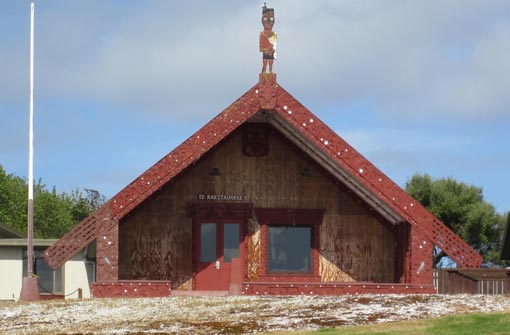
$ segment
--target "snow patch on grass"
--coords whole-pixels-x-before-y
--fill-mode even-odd
[[[455,314],[501,312],[510,312],[510,298],[502,296],[461,295],[362,295],[356,296],[321,297],[315,296],[263,297],[184,297],[129,299],[100,299],[80,301],[48,301],[29,303],[0,302],[0,334],[14,334],[153,334],[251,334],[270,331],[306,329],[386,322],[443,316]]]

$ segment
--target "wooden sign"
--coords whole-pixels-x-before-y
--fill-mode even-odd
[[[197,196],[198,200],[219,201],[220,201],[241,202],[245,200],[245,196],[243,195],[233,195],[213,194],[198,194]]]

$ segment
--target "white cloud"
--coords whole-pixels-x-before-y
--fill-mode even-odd
[[[442,150],[450,152],[468,146],[473,142],[473,138],[467,134],[464,136],[456,134],[435,133],[423,130],[399,128],[389,128],[379,127],[375,129],[359,129],[339,130],[338,133],[354,147],[367,152],[373,152],[388,149],[399,151],[421,151],[419,152]]]
[[[473,157],[469,149],[473,144],[474,140],[469,134],[461,135],[438,132],[422,131],[414,129],[392,128],[384,128],[380,127],[376,129],[361,129],[337,130],[338,134],[363,155],[384,173],[388,173],[392,179],[402,186],[406,179],[417,172],[426,173],[443,177],[458,174],[453,172],[469,169],[473,170],[477,167],[472,163],[476,163],[481,157]]]
[[[313,2],[317,9],[327,6],[330,11],[311,10],[306,18],[294,13],[295,20],[285,33],[291,36],[283,37],[282,48],[286,48],[286,40],[292,41],[286,50],[292,50],[290,63],[282,61],[282,68],[291,75],[290,83],[299,83],[304,92],[309,91],[311,96],[318,97],[340,104],[347,100],[357,100],[364,97],[375,99],[382,112],[400,118],[427,118],[433,115],[451,118],[469,119],[488,117],[504,117],[504,108],[510,101],[510,97],[499,88],[508,87],[508,77],[509,58],[504,56],[508,47],[508,16],[510,3],[501,1],[483,2],[470,1],[422,2],[392,1],[357,2]]]
[[[257,81],[258,62],[258,24],[246,24],[250,19],[258,23],[258,5],[254,16],[253,7],[241,8],[233,15],[228,11],[221,11],[212,17],[208,12],[195,11],[189,12],[190,8],[185,6],[174,8],[170,2],[158,2],[151,6],[136,6],[126,9],[120,8],[117,13],[110,8],[102,9],[111,16],[111,22],[105,13],[90,23],[88,15],[58,12],[48,16],[58,15],[64,17],[45,29],[56,40],[80,39],[79,47],[67,51],[60,48],[47,49],[44,58],[46,93],[53,96],[77,95],[83,98],[107,101],[138,111],[142,110],[149,115],[179,110],[185,115],[203,114],[205,108],[219,112]],[[76,22],[74,30],[65,29]],[[233,94],[230,98],[225,92]],[[252,35],[252,40],[246,39]]]
[[[510,102],[510,97],[507,93],[507,89],[510,85],[510,60],[507,56],[510,52],[510,47],[508,43],[510,39],[510,21],[505,24],[496,25],[493,29],[486,32],[473,46],[472,53],[463,66],[456,69],[455,76],[445,80],[441,88],[441,100],[446,106],[450,106],[453,111],[463,111],[467,114],[476,117],[491,117],[503,114],[508,115],[508,106]]]
[[[508,53],[510,3],[506,1],[430,1],[426,2],[383,0],[373,1],[283,0],[276,3],[276,30],[279,34],[279,59],[275,67],[281,83],[297,96],[337,104],[363,99],[374,99],[379,111],[397,118],[427,118],[431,116],[466,119],[493,117],[504,117],[510,98],[505,89],[510,83],[510,63]],[[67,2],[54,0],[38,6],[37,82],[40,95],[54,97],[79,96],[83,99],[104,101],[152,115],[164,115],[170,111],[186,111],[179,118],[212,116],[228,105],[256,82],[260,64],[258,49],[258,33],[261,29],[259,4],[242,4],[232,1],[213,4],[205,1],[193,1],[189,4],[161,1],[148,3],[127,2],[122,6],[102,1]],[[13,96],[9,88],[26,84],[27,78],[14,70],[6,69],[13,80],[0,84],[4,95]],[[19,45],[3,55],[17,69],[24,46]]]

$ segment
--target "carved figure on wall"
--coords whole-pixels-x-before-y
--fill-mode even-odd
[[[263,64],[262,73],[266,72],[266,70],[269,66],[269,72],[272,73],[273,62],[276,58],[276,48],[277,36],[276,32],[272,31],[275,21],[273,8],[267,8],[267,7],[265,2],[262,7],[262,22],[264,29],[260,34],[260,43],[259,48],[263,55]]]

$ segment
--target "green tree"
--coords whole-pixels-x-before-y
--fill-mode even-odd
[[[486,264],[494,264],[498,262],[498,255],[504,222],[504,216],[497,213],[494,206],[484,200],[482,188],[459,182],[451,178],[444,178],[433,180],[428,174],[415,174],[406,184],[405,190],[457,234],[482,255]],[[443,257],[447,255],[443,252],[437,249],[434,256],[434,264],[437,266]]]
[[[49,192],[40,179],[34,186],[34,238],[59,238],[64,234],[74,225],[81,221],[105,202],[105,197],[95,190],[85,189],[84,192],[78,189],[73,191],[69,194],[65,193],[58,193],[55,186]],[[0,164],[0,223],[7,225],[21,232],[27,233],[27,208],[28,186],[25,180],[12,174],[7,174]]]
[[[11,174],[7,174],[0,164],[0,223],[7,225],[21,232],[26,232],[27,212],[27,205],[28,189],[25,180],[19,177],[17,177]]]
[[[47,191],[42,183],[38,183],[34,190],[34,238],[56,238],[61,236],[73,226],[74,222],[71,212],[72,208],[72,203],[70,198],[66,194],[59,195],[54,186],[51,191]]]
[[[106,200],[104,196],[99,193],[98,191],[90,189],[84,189],[85,196],[81,190],[76,190],[71,193],[70,197],[73,204],[72,211],[73,220],[76,224],[84,219],[94,211],[104,204]]]

